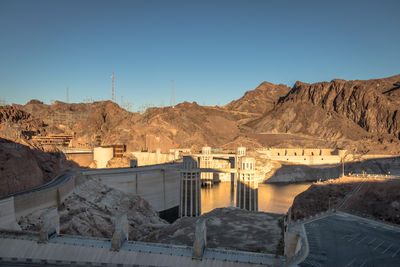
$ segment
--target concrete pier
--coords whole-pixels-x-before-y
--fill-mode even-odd
[[[196,223],[195,232],[195,236],[193,246],[193,258],[201,260],[203,257],[204,252],[206,248],[207,233],[206,228],[206,223],[205,219],[199,219]]]
[[[40,231],[40,242],[47,242],[51,236],[52,236],[56,235],[60,233],[60,219],[57,208],[51,208],[43,213],[41,216],[43,221],[43,223],[42,227]]]
[[[239,167],[237,180],[236,193],[236,207],[247,210],[252,211],[258,211],[258,180],[256,179],[255,166],[255,159],[251,157],[241,157],[239,161]]]
[[[114,233],[111,242],[111,249],[115,251],[119,251],[123,244],[123,243],[129,239],[129,228],[128,221],[126,213],[120,213],[115,219],[114,223],[115,227]]]
[[[183,168],[180,173],[181,177],[180,182],[181,183],[180,190],[180,217],[188,216],[190,217],[197,216],[201,216],[201,187],[200,172],[197,167],[197,163],[195,159],[190,156],[183,156]]]

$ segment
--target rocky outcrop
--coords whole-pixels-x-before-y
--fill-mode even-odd
[[[287,96],[279,104],[286,107],[285,103],[290,103],[291,106],[295,106],[300,103],[305,103],[322,108],[323,111],[328,114],[338,114],[348,119],[358,125],[366,131],[375,135],[389,134],[400,140],[400,121],[399,106],[400,102],[398,96],[400,93],[399,87],[400,79],[400,74],[389,78],[363,81],[347,81],[335,79],[330,82],[323,82],[312,84],[297,82]]]
[[[76,164],[67,161],[63,153],[57,152],[45,152],[42,150],[31,147],[27,144],[16,143],[0,138],[0,196],[9,194],[29,189],[49,181],[58,174],[68,169],[77,168]]]
[[[227,109],[237,111],[263,114],[273,109],[278,102],[280,98],[284,97],[289,92],[291,88],[285,85],[281,84],[276,85],[268,82],[262,82],[256,89],[246,92],[243,97],[237,100],[231,102],[225,106]]]
[[[169,224],[157,216],[157,212],[153,210],[149,203],[140,197],[126,194],[118,190],[110,188],[93,180],[88,181],[76,187],[74,191],[59,207],[60,219],[60,232],[66,234],[87,236],[111,238],[114,230],[114,220],[118,214],[123,213],[127,214],[129,226],[129,239],[134,240],[139,240],[154,230],[167,226]],[[43,209],[22,218],[19,223],[22,229],[36,231],[40,230],[42,222],[41,213],[42,215]]]
[[[172,224],[159,230],[155,231],[146,237],[143,241],[193,246],[195,231],[195,225],[197,220],[202,219],[206,219],[207,243],[207,247],[212,248],[222,248],[275,254],[279,255],[283,255],[282,238],[283,215],[270,213],[258,212],[254,212],[232,207],[227,208],[218,208],[199,217],[184,217],[176,221]]]
[[[293,220],[296,220],[308,217],[334,208],[340,204],[348,193],[352,192],[357,185],[362,181],[358,178],[341,178],[339,179],[330,180],[313,184],[305,191],[296,196],[293,202],[291,209],[291,215]]]
[[[296,220],[314,215],[318,213],[326,211],[330,208],[337,208],[340,204],[340,210],[346,212],[355,214],[362,217],[372,218],[376,220],[382,220],[396,224],[400,224],[400,209],[398,193],[400,189],[400,181],[396,179],[383,179],[367,178],[357,191],[341,205],[347,194],[353,191],[364,179],[357,178],[346,177],[314,184],[305,191],[297,196],[294,200],[291,210],[292,219]]]
[[[272,110],[254,120],[248,122],[244,125],[257,133],[264,133],[276,134],[280,133],[293,134],[300,136],[319,138],[335,144],[335,146],[343,147],[363,153],[373,150],[387,151],[396,147],[395,143],[399,144],[400,124],[399,110],[400,98],[400,74],[389,78],[363,81],[352,81],[336,80],[311,84],[297,82],[292,89],[286,96],[281,98]]]
[[[0,137],[4,137],[8,139],[14,140],[18,139],[22,137],[30,137],[31,135],[40,133],[45,131],[43,121],[34,117],[34,116],[15,105],[12,106],[8,105],[0,106]]]

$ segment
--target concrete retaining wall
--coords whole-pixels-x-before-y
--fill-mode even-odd
[[[83,167],[88,167],[93,161],[93,153],[67,153],[69,154],[65,154],[67,159],[70,160],[71,160]]]
[[[15,223],[23,216],[25,216],[37,210],[53,207],[57,207],[70,193],[72,193],[75,187],[75,177],[72,173],[70,178],[65,180],[63,183],[57,184],[52,187],[45,187],[39,190],[31,190],[24,193],[17,194],[8,198],[4,199],[0,201],[5,206],[1,206],[0,209],[0,225],[8,225],[10,218],[13,218]],[[3,212],[9,216],[2,216]],[[13,229],[12,227],[7,229]]]
[[[58,187],[51,187],[53,188],[48,188],[37,191],[30,192],[25,194],[18,195],[14,197],[15,209],[16,218],[18,221],[20,217],[27,215],[37,210],[52,207],[56,207],[58,204]]]
[[[164,163],[171,162],[175,159],[174,154],[165,154],[154,152],[156,153],[150,152],[131,152],[132,155],[137,158],[138,164],[138,166],[143,166],[156,164],[160,164]]]
[[[0,228],[10,229],[13,230],[18,229],[17,221],[22,217],[38,210],[53,207],[57,207],[73,192],[75,187],[92,177],[109,186],[128,193],[139,195],[149,202],[156,211],[162,211],[177,207],[179,203],[180,172],[178,167],[166,167],[160,164],[160,166],[137,168],[113,169],[89,171],[77,172],[68,177],[63,181],[53,186],[44,187],[37,190],[32,190],[0,200]]]
[[[333,164],[337,164],[341,162],[341,160],[340,156],[335,155],[331,155],[329,156],[270,156],[269,159],[277,161],[283,161],[292,163],[296,163],[306,165],[312,165]]]
[[[334,164],[341,163],[341,154],[342,150],[332,149],[313,149],[291,148],[271,148],[269,149],[265,149],[257,150],[260,154],[265,154],[267,158],[273,160],[278,161],[282,161],[307,165]]]
[[[161,211],[175,207],[179,205],[180,183],[180,174],[179,169],[171,168],[160,168],[150,169],[133,168],[129,172],[109,173],[102,173],[98,172],[91,174],[86,172],[86,176],[94,178],[110,187],[120,190],[127,193],[139,195],[151,204],[154,209],[158,211]]]
[[[4,229],[19,230],[21,230],[19,226],[16,222],[15,212],[14,203],[14,197],[11,197],[6,199],[0,200],[0,228]]]
[[[75,187],[75,177],[72,179],[70,179],[66,182],[60,185],[57,190],[58,190],[57,201],[57,205],[59,205],[67,198],[70,193],[72,193]]]

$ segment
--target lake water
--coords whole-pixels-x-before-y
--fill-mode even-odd
[[[312,183],[298,183],[296,184],[259,184],[258,191],[258,206],[260,211],[275,213],[286,213],[290,207],[296,195],[306,190]],[[201,188],[201,204],[202,214],[210,211],[216,208],[232,206],[235,206],[236,200],[236,190],[235,186],[232,186],[230,182],[222,182],[210,188]]]

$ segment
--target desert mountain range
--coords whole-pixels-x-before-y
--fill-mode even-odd
[[[285,85],[263,82],[256,89],[246,92],[243,97],[224,106],[200,106],[195,102],[191,103],[185,102],[172,107],[159,107],[147,109],[143,114],[127,111],[111,101],[71,104],[57,101],[51,105],[47,105],[37,100],[32,100],[24,105],[0,106],[0,137],[8,141],[0,142],[0,146],[10,147],[9,141],[23,144],[31,149],[45,150],[29,138],[33,135],[42,135],[66,133],[74,135],[73,146],[93,145],[100,136],[102,146],[119,142],[126,143],[128,151],[146,150],[151,151],[161,148],[162,152],[167,152],[171,148],[191,148],[197,150],[205,145],[227,149],[234,149],[238,146],[257,148],[266,146],[279,147],[334,147],[343,148],[359,153],[399,154],[400,150],[400,113],[400,75],[390,77],[381,79],[348,81],[336,79],[329,82],[308,83],[298,82],[291,88]],[[14,155],[9,153],[7,157],[3,155],[0,164],[4,175],[8,163]],[[58,166],[61,160],[58,154],[54,166]],[[48,169],[45,173],[55,173],[57,169]]]

